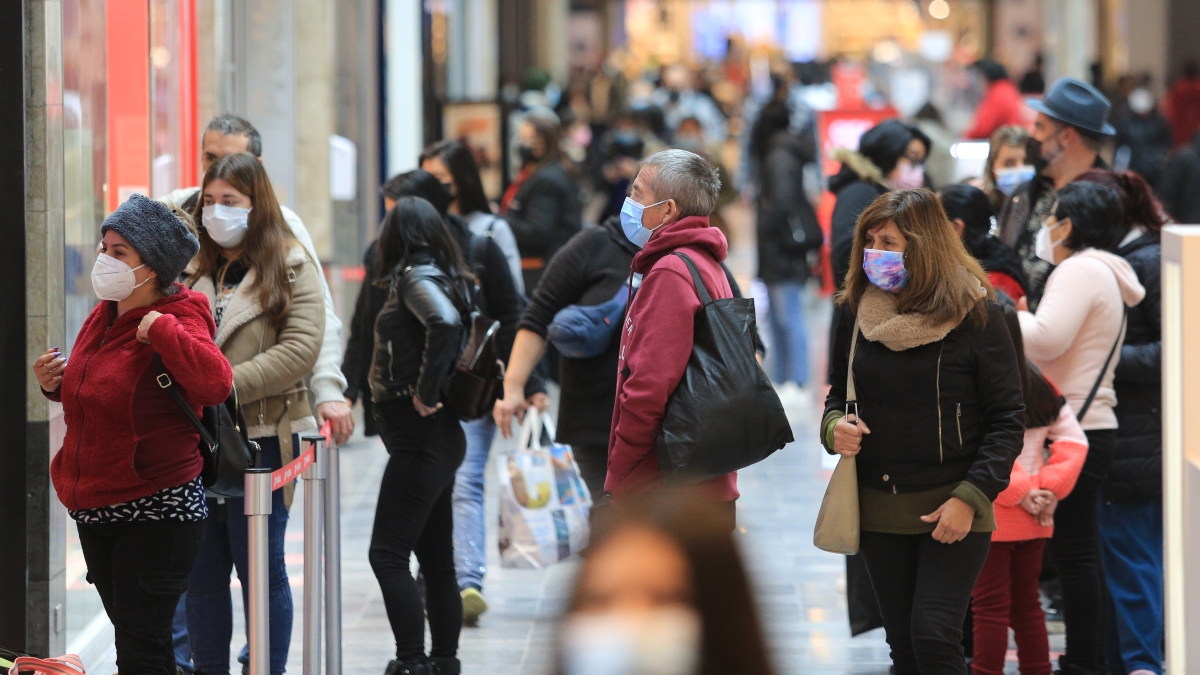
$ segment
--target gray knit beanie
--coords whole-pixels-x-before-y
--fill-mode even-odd
[[[199,242],[190,229],[163,204],[139,194],[135,194],[119,206],[104,222],[101,229],[101,237],[110,230],[115,231],[127,240],[139,254],[143,262],[157,273],[159,279],[176,280],[199,251]]]

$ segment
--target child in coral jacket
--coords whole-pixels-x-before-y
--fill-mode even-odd
[[[1088,452],[1088,441],[1073,412],[1060,392],[1031,364],[1026,363],[1018,331],[1014,335],[1023,376],[1026,428],[1023,450],[1013,466],[1008,487],[997,498],[994,505],[997,528],[983,569],[972,593],[974,617],[974,656],[972,664],[973,675],[1002,675],[1008,644],[1008,628],[1013,629],[1018,650],[1019,668],[1022,675],[1050,675],[1049,645],[1044,614],[1039,601],[1038,584],[1046,541],[1053,535],[1053,514],[1058,502],[1072,491]]]

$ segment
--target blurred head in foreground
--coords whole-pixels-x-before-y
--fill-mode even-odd
[[[722,516],[695,496],[659,492],[620,507],[599,518],[560,633],[561,674],[568,675],[708,675],[732,673],[768,675],[772,672],[746,572],[731,533],[722,527]]]

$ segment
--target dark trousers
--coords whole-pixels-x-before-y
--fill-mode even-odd
[[[862,531],[860,547],[883,618],[895,675],[966,675],[967,671],[962,641],[964,621],[973,588],[986,559],[990,544],[991,533],[969,533],[963,541],[948,545],[939,543],[929,534],[908,535],[888,534]]]
[[[462,604],[454,566],[452,493],[456,471],[465,456],[466,441],[460,422],[447,410],[422,418],[414,411],[411,398],[378,404],[375,413],[390,459],[382,478],[369,551],[369,560],[381,588],[385,607],[396,642],[396,659],[403,661],[423,657],[425,618],[427,612],[432,640],[431,657],[455,658],[462,621]],[[425,582],[425,609],[409,566],[412,553],[416,554]]]
[[[1013,629],[1018,650],[1021,675],[1050,675],[1049,644],[1044,613],[1040,604],[1038,584],[1046,542],[1044,538],[1022,541],[992,543],[984,566],[973,591],[974,629],[974,643],[972,667],[974,675],[1003,675],[1008,642],[1008,628]]]
[[[126,675],[174,675],[176,667],[172,642],[172,622],[179,599],[187,587],[188,576],[200,549],[204,531],[204,522],[155,521],[151,522],[77,524],[82,551],[87,565],[87,579],[96,587],[108,616],[114,627],[118,670]]]
[[[572,450],[582,478],[589,491],[594,502],[599,502],[604,494],[604,486],[607,476],[608,445],[573,445]]]
[[[1099,556],[1098,501],[1102,477],[1087,471],[1086,465],[1072,492],[1059,503],[1054,515],[1055,531],[1050,543],[1050,551],[1061,582],[1063,611],[1066,634],[1066,651],[1059,664],[1064,668],[1069,664],[1093,671],[1099,670],[1104,652],[1103,638],[1105,585]],[[1116,440],[1115,430],[1086,431],[1089,443],[1089,455],[1095,452],[1098,457],[1111,456]]]

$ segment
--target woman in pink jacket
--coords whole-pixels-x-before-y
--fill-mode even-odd
[[[1010,311],[1005,313],[1017,347],[1017,356],[1022,375],[1026,426],[1023,449],[1013,466],[1008,487],[993,502],[997,527],[983,568],[972,594],[974,618],[974,645],[972,667],[974,675],[1003,675],[1008,644],[1008,628],[1013,628],[1022,675],[1050,675],[1049,646],[1044,614],[1039,599],[1039,580],[1046,541],[1053,535],[1053,517],[1058,501],[1066,497],[1074,487],[1088,452],[1088,440],[1062,394],[1033,366],[1025,361],[1016,314]]]
[[[1019,316],[1026,356],[1062,391],[1088,437],[1089,451],[1073,494],[1059,505],[1055,515],[1059,525],[1049,544],[1062,585],[1067,650],[1058,665],[1066,674],[1079,675],[1098,673],[1103,662],[1103,631],[1104,583],[1099,557],[1098,496],[1116,448],[1114,373],[1124,336],[1126,308],[1139,305],[1146,293],[1129,263],[1114,253],[1128,229],[1124,222],[1122,201],[1114,190],[1087,181],[1064,185],[1037,238],[1037,255],[1057,266],[1050,275],[1035,315],[1022,310]]]

